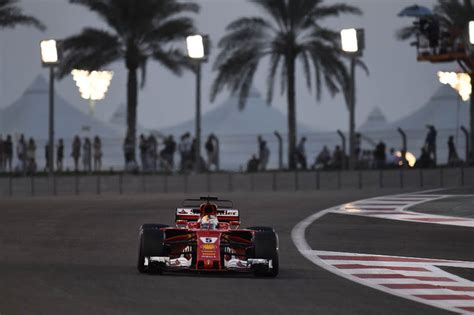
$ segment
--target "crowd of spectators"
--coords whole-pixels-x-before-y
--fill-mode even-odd
[[[24,175],[30,175],[40,171],[49,171],[50,147],[48,141],[44,147],[44,167],[38,166],[37,151],[37,145],[35,139],[31,137],[27,140],[25,136],[21,134],[15,144],[11,135],[7,135],[5,139],[0,135],[0,172],[11,172]],[[102,148],[101,139],[97,136],[94,137],[93,142],[87,137],[84,138],[82,143],[79,136],[75,136],[71,148],[71,157],[74,163],[74,171],[83,171],[87,172],[100,171],[102,167]],[[56,170],[60,172],[65,171],[64,166],[64,139],[59,139],[55,149],[55,154],[54,161],[56,164]],[[13,163],[16,152],[16,164]],[[80,160],[82,163],[82,169],[80,165]]]
[[[210,134],[202,144],[204,156],[196,153],[196,139],[187,131],[179,137],[177,142],[172,135],[164,137],[151,134],[147,135],[141,134],[136,142],[130,137],[126,137],[123,143],[123,149],[126,171],[133,172],[153,173],[162,171],[169,172],[177,171],[183,173],[219,170],[219,140],[214,134]],[[38,165],[37,152],[37,145],[34,138],[26,138],[23,134],[15,137],[15,142],[11,135],[0,136],[0,172],[13,172],[24,175],[49,170],[49,156],[50,152],[48,142],[44,147],[44,167]],[[378,169],[404,167],[410,162],[404,158],[403,150],[389,149],[383,140],[376,143],[371,142],[371,149],[362,148],[362,134],[356,134],[354,144],[356,169]],[[294,162],[298,170],[338,170],[347,169],[349,162],[349,156],[342,147],[337,145],[331,149],[325,145],[311,163],[306,151],[307,137],[301,137],[295,147]],[[102,171],[102,140],[97,135],[92,139],[76,135],[71,144],[70,156],[73,163],[72,171],[88,173]],[[437,132],[434,126],[427,125],[427,134],[415,165],[409,165],[419,168],[437,167]],[[260,134],[257,138],[257,152],[248,160],[246,170],[250,172],[267,171],[271,154],[266,138],[265,140]],[[459,157],[453,135],[447,141],[448,155],[447,166],[459,166],[464,163]],[[71,171],[64,168],[65,150],[64,139],[59,139],[54,150],[55,154],[54,161],[57,171]],[[175,156],[179,157],[179,161],[175,161]],[[136,155],[135,146],[139,149]]]
[[[151,173],[159,171],[170,172],[174,170],[185,173],[193,171],[197,168],[201,171],[212,170],[218,170],[219,166],[219,155],[218,150],[219,143],[217,138],[214,134],[210,134],[204,144],[207,160],[200,154],[198,160],[196,160],[196,139],[192,137],[190,133],[186,132],[180,136],[179,142],[176,142],[172,134],[162,138],[161,142],[162,150],[160,147],[160,143],[155,135],[151,134],[148,136],[140,135],[138,145],[139,151],[140,165],[135,161],[133,152],[134,146],[132,139],[128,136],[124,141],[123,148],[125,163],[125,170],[132,172],[138,172]],[[178,153],[180,158],[179,164],[175,163],[175,154]]]
[[[388,148],[385,142],[381,140],[377,143],[371,143],[371,149],[362,149],[362,135],[356,132],[354,144],[354,155],[357,169],[380,169],[406,167],[408,166],[418,168],[431,168],[437,166],[437,131],[435,127],[431,125],[426,125],[427,131],[426,138],[414,165],[410,165],[414,160],[409,161],[403,152],[403,149],[397,150],[394,147]],[[331,151],[327,146],[323,146],[322,150],[316,155],[314,162],[308,167],[313,170],[339,170],[346,169],[349,165],[349,155],[337,144]],[[254,154],[247,163],[247,172],[266,171],[270,154],[266,141],[259,135],[257,139],[258,145],[258,154]],[[307,139],[303,136],[298,143],[295,152],[295,161],[297,169],[304,170],[308,169],[307,162],[308,160],[305,147]],[[464,163],[459,157],[456,148],[454,137],[450,136],[447,143],[448,151],[448,159],[447,166],[459,166]]]

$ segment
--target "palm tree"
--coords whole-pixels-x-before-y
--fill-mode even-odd
[[[200,10],[198,5],[190,1],[185,2],[176,0],[70,0],[71,3],[81,5],[98,14],[101,19],[108,25],[109,30],[96,29],[88,27],[84,28],[80,34],[69,37],[60,42],[63,53],[63,59],[61,63],[59,76],[63,77],[69,74],[72,69],[77,68],[89,70],[97,70],[119,60],[123,60],[128,71],[127,96],[127,135],[133,143],[133,158],[135,156],[138,86],[137,72],[141,71],[141,88],[145,84],[147,61],[155,60],[175,74],[180,75],[184,66],[186,66],[185,56],[182,50],[171,45],[181,41],[188,35],[194,32],[194,22],[186,13],[196,13]]]
[[[218,73],[215,79],[211,93],[212,101],[226,86],[233,95],[238,94],[240,109],[244,108],[254,76],[261,60],[268,56],[270,65],[267,77],[267,104],[272,102],[274,85],[278,69],[281,69],[281,91],[287,93],[288,119],[288,137],[289,141],[288,158],[290,169],[296,169],[295,152],[297,132],[296,119],[296,97],[295,93],[296,79],[296,60],[301,61],[304,71],[306,85],[311,89],[313,75],[317,101],[321,96],[322,84],[325,84],[332,96],[341,91],[341,82],[347,82],[348,78],[347,71],[338,45],[339,33],[321,25],[322,20],[331,17],[336,17],[343,13],[362,14],[359,9],[349,5],[341,4],[325,5],[322,0],[249,0],[260,9],[265,16],[246,17],[235,20],[227,26],[227,34],[221,39],[219,44],[220,52],[214,66]]]
[[[40,30],[44,30],[45,26],[37,19],[31,16],[24,14],[21,9],[17,6],[19,1],[17,0],[0,0],[0,28],[13,28],[18,25],[33,26]]]
[[[434,7],[434,14],[433,18],[439,22],[441,29],[449,34],[451,42],[463,42],[468,46],[467,34],[469,22],[474,20],[474,0],[438,0],[438,2]],[[470,163],[474,163],[474,94],[470,99],[470,124],[471,128],[470,147],[470,152],[468,153],[470,157]],[[462,69],[470,74],[471,78],[471,82],[474,82],[474,58],[470,55],[466,54],[466,56],[456,60],[459,65]],[[415,24],[401,29],[397,32],[397,38],[401,40],[407,40],[416,36],[418,32],[418,28]]]

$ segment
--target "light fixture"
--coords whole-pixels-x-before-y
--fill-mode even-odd
[[[89,101],[90,111],[92,115],[94,113],[95,105],[96,101],[104,99],[109,87],[114,74],[113,71],[90,71],[84,70],[74,69],[71,73],[76,84],[78,88],[82,98]]]
[[[40,42],[42,63],[47,66],[48,65],[56,65],[59,61],[59,56],[57,46],[57,42],[54,40],[44,40]]]
[[[470,44],[474,45],[474,21],[470,21],[469,24],[469,40]]]
[[[342,50],[345,52],[351,53],[355,53],[359,51],[359,47],[357,34],[357,30],[353,28],[349,29],[345,29],[341,30],[341,38]]]
[[[417,161],[415,156],[411,153],[410,152],[406,152],[405,155],[405,159],[407,160],[408,164],[408,166],[412,168],[415,166],[416,162]],[[404,163],[403,160],[402,152],[398,151],[394,155],[400,159],[399,164],[399,166],[403,166]]]
[[[472,93],[472,88],[470,75],[466,73],[444,72],[438,72],[439,81],[443,84],[448,84],[459,93],[463,101],[468,101]]]
[[[191,36],[188,36],[186,40],[187,46],[188,56],[193,59],[203,59],[205,56],[205,52],[204,41],[203,36],[199,35],[195,35]]]

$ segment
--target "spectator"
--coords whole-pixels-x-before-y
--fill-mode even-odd
[[[83,144],[83,155],[82,153],[83,168],[84,172],[91,172],[92,170],[91,166],[92,154],[92,150],[90,138],[86,137]]]
[[[247,166],[247,172],[257,172],[259,169],[259,165],[260,163],[256,156],[257,155],[253,155],[251,159],[248,161]]]
[[[327,147],[328,146],[324,146],[322,150],[318,155],[316,158],[315,162],[312,167],[314,169],[326,169],[328,166],[330,162],[331,158],[330,153]]]
[[[94,160],[94,171],[97,172],[101,170],[102,162],[102,154],[103,156],[102,150],[102,146],[101,139],[97,135],[94,137],[93,148],[94,154],[93,152]]]
[[[376,166],[377,169],[381,169],[385,167],[386,161],[386,146],[384,142],[382,141],[380,141],[377,145],[374,152],[374,158]]]
[[[192,150],[192,141],[191,136],[189,132],[186,132],[186,133],[182,135],[178,147],[181,159],[180,163],[180,169],[183,171],[188,169],[192,169],[192,165],[194,157]]]
[[[125,170],[133,172],[137,171],[138,166],[137,165],[135,159],[134,152],[134,148],[133,137],[129,135],[127,135],[124,140],[123,147],[124,156],[125,162]]]
[[[148,145],[147,140],[143,134],[141,134],[140,137],[139,143],[140,159],[142,168],[142,172],[144,172],[148,171],[147,154],[148,149]]]
[[[36,169],[36,144],[33,138],[30,137],[29,141],[28,142],[26,153],[27,165],[27,169],[28,173],[35,173]]]
[[[264,171],[266,171],[269,160],[270,155],[270,151],[267,145],[267,142],[261,139],[260,138],[259,149],[259,170]]]
[[[354,144],[354,156],[356,161],[359,161],[361,157],[361,139],[362,137],[360,133],[356,133],[355,135]]]
[[[448,165],[451,166],[456,166],[460,161],[459,157],[457,153],[456,147],[454,141],[454,137],[452,136],[450,136],[448,142]]]
[[[49,154],[50,154],[49,147],[49,142],[46,142],[44,149],[45,164],[45,168],[44,169],[46,173],[49,169],[49,161],[50,163]]]
[[[214,165],[217,171],[218,169],[218,142],[217,138],[214,134],[210,134],[205,144],[205,147],[207,155],[207,167],[210,171],[213,165]]]
[[[415,164],[415,167],[418,168],[428,168],[432,166],[433,165],[433,161],[425,148],[426,147],[422,147],[420,156],[417,160]]]
[[[176,143],[172,135],[170,135],[165,139],[164,144],[164,148],[160,153],[162,159],[163,167],[166,170],[171,171],[174,167],[174,155],[176,151]]]
[[[431,158],[436,166],[437,159],[436,144],[437,132],[434,126],[432,125],[428,125],[426,126],[429,130],[427,136],[426,135],[425,146],[426,152],[430,158],[430,160]]]
[[[5,170],[5,163],[6,159],[5,148],[5,142],[3,139],[2,135],[0,135],[0,172],[6,171]]]
[[[344,153],[341,149],[340,146],[336,146],[334,151],[332,159],[331,164],[334,169],[342,169],[344,161]]]
[[[307,168],[307,162],[305,146],[306,141],[306,137],[302,137],[296,149],[296,162],[297,166],[300,165],[303,170],[306,170]]]
[[[7,138],[5,142],[5,167],[6,169],[8,165],[8,171],[11,172],[12,170],[13,151],[13,144],[12,140],[11,135],[7,135]]]
[[[57,170],[60,172],[64,171],[63,170],[64,151],[64,144],[63,139],[59,139],[59,142],[57,148],[57,155],[56,153],[57,161]]]
[[[23,134],[21,134],[19,140],[17,144],[17,155],[19,163],[17,167],[17,170],[23,174],[26,170],[26,158],[27,145]]]
[[[81,154],[81,141],[78,135],[76,135],[73,140],[72,145],[71,157],[73,158],[74,162],[74,169],[77,173],[79,170],[79,161]]]
[[[152,172],[156,172],[157,170],[158,149],[158,143],[156,138],[154,135],[150,134],[147,141],[148,144],[147,157],[149,168]]]

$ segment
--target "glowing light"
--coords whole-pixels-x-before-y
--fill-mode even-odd
[[[405,157],[408,163],[409,167],[414,167],[416,163],[416,158],[412,153],[408,152],[406,152]],[[399,161],[399,166],[403,166],[403,162],[404,163],[402,159],[402,152],[398,151],[395,154],[395,156],[402,160]]]
[[[195,59],[201,59],[205,57],[205,51],[203,37],[200,35],[195,35],[193,36],[188,36],[186,40],[187,44],[187,48],[188,54],[189,57]]]
[[[112,71],[94,71],[90,72],[85,70],[80,70],[75,69],[71,73],[75,82],[79,89],[82,98],[88,100],[95,101],[104,99],[109,87],[114,74]]]
[[[439,79],[442,84],[448,84],[459,93],[463,101],[467,101],[470,98],[472,91],[471,79],[469,75],[465,73],[447,72],[443,72],[439,71],[438,74]]]
[[[54,64],[58,63],[59,60],[57,48],[57,44],[55,40],[44,40],[40,42],[42,63],[47,64]]]
[[[474,21],[470,21],[469,24],[469,38],[470,44],[474,44]]]
[[[359,48],[358,45],[357,30],[353,28],[351,29],[343,29],[341,32],[341,37],[342,49],[343,51],[353,53],[358,52]]]

